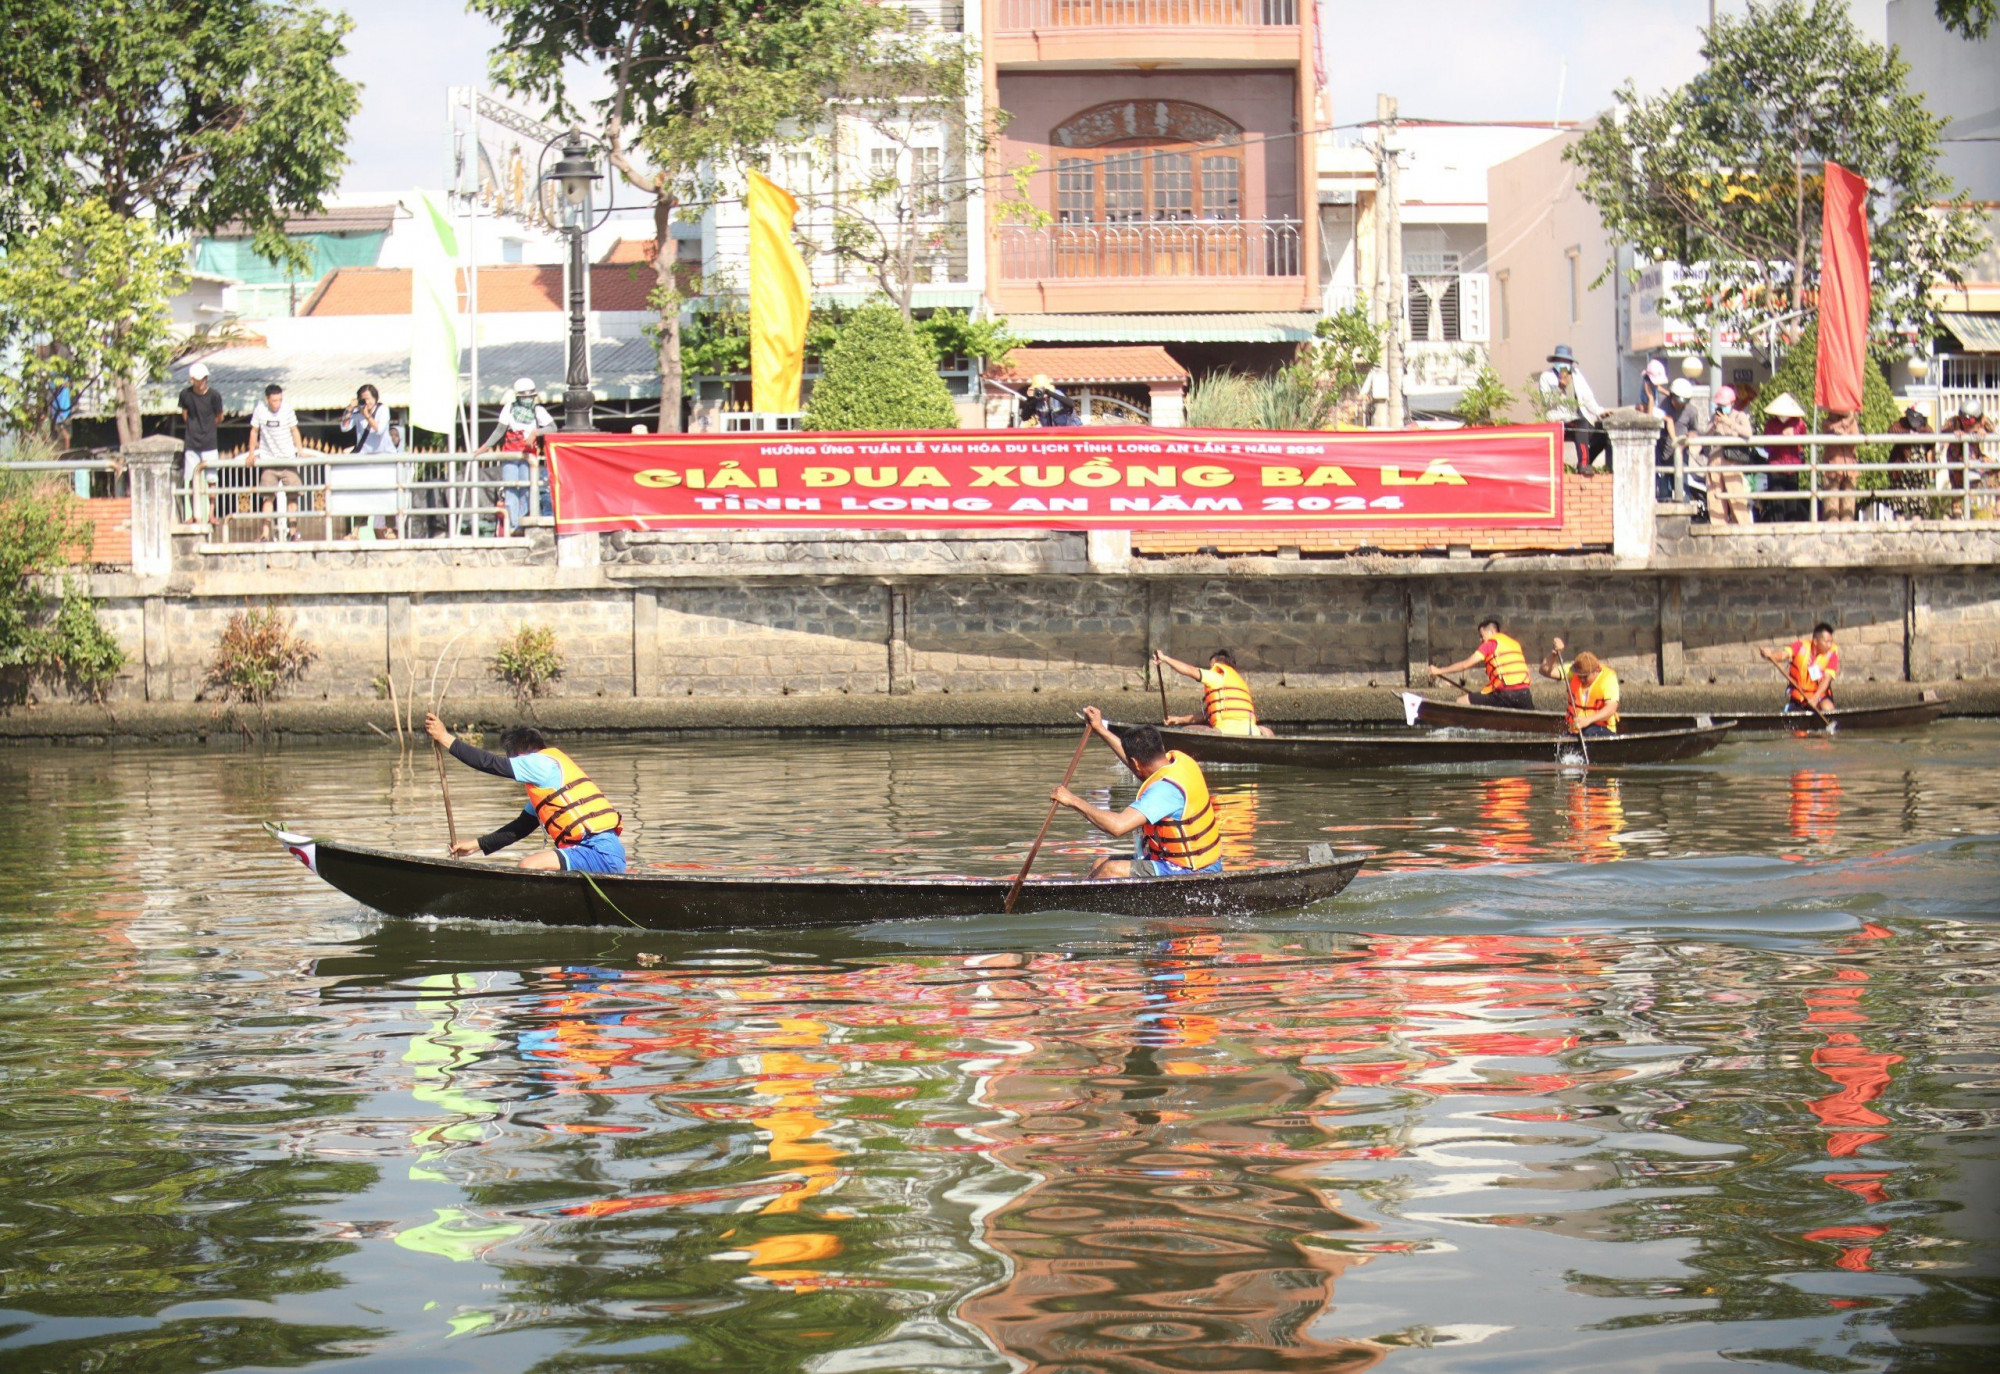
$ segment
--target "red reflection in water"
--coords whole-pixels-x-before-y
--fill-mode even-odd
[[[1842,789],[1838,777],[1832,773],[1814,769],[1800,769],[1791,774],[1789,792],[1789,817],[1790,833],[1795,839],[1816,844],[1830,844],[1836,839],[1842,800]]]

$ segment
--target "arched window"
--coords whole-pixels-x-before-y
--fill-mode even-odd
[[[1099,105],[1073,116],[1054,130],[1057,222],[1065,224],[1119,224],[1235,220],[1242,218],[1243,178],[1240,126],[1210,109],[1180,101],[1130,100]]]

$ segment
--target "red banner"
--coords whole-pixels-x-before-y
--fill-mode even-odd
[[[676,436],[550,435],[556,525],[563,532],[713,528],[1243,528],[1558,527],[1562,524],[1559,425],[1443,431],[1329,432],[1212,431],[1134,427],[866,433],[775,433]]]

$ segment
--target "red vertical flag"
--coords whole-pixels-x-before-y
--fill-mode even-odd
[[[1868,185],[1861,177],[1830,161],[1825,166],[1823,202],[1822,260],[1819,288],[1819,317],[1815,403],[1823,410],[1856,415],[1863,407],[1863,369],[1868,365],[1866,344],[1870,305],[1870,259],[1866,210]]]

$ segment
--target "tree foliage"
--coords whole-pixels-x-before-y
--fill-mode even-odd
[[[1812,322],[1789,348],[1768,381],[1762,386],[1750,413],[1754,424],[1761,430],[1769,403],[1788,392],[1812,415],[1811,432],[1824,432],[1825,414],[1815,408],[1817,361],[1817,324]],[[1859,423],[1860,433],[1886,434],[1901,411],[1880,368],[1871,364],[1863,368],[1863,407]],[[1857,449],[1859,461],[1870,463],[1886,462],[1887,446],[1865,444]],[[1886,473],[1863,473],[1863,487],[1885,486]]]
[[[663,397],[683,395],[682,295],[673,278],[672,222],[685,204],[735,193],[731,178],[738,165],[778,144],[803,140],[825,108],[825,95],[855,65],[891,12],[866,0],[471,0],[470,8],[496,23],[502,33],[491,58],[495,81],[512,92],[542,101],[559,117],[588,123],[602,134],[620,178],[651,201],[659,287],[653,292]],[[678,429],[678,409],[668,405],[661,416],[663,428]],[[578,90],[607,89],[601,98],[585,99]]]
[[[742,375],[749,371],[748,309],[743,297],[732,293],[709,296],[693,313],[683,332],[682,361],[689,377]],[[993,366],[1001,365],[1022,340],[1010,332],[1004,318],[973,319],[963,310],[942,309],[910,321],[915,334],[940,364],[955,358],[983,359]],[[804,357],[815,364],[823,361],[856,312],[856,307],[831,302],[814,305],[808,325]]]
[[[807,430],[838,431],[949,429],[958,427],[957,414],[930,350],[920,341],[910,325],[893,306],[878,302],[859,309],[841,332],[826,358],[808,404],[804,425]]]
[[[0,239],[10,244],[76,198],[95,195],[122,217],[148,211],[173,230],[212,230],[229,221],[247,226],[266,255],[284,255],[286,215],[316,209],[344,166],[347,123],[358,107],[358,86],[336,70],[350,22],[303,0],[122,0],[116,4],[76,4],[68,0],[11,0],[7,42],[0,47]]]
[[[152,220],[121,217],[101,199],[91,198],[55,213],[0,258],[0,335],[18,345],[10,366],[0,373],[0,419],[15,431],[45,439],[54,436],[56,399],[64,385],[80,396],[164,365],[172,352],[172,322],[166,299],[182,285],[187,255],[184,247],[162,243]]]
[[[1871,183],[1871,241],[1878,282],[1874,297],[1875,324],[1928,327],[1934,319],[1927,288],[1940,279],[1957,282],[1983,241],[1979,219],[1937,165],[1943,124],[1905,84],[1909,68],[1893,52],[1864,38],[1838,0],[1753,0],[1745,14],[1720,17],[1704,39],[1705,69],[1685,86],[1647,99],[1629,82],[1616,93],[1616,109],[1590,129],[1565,155],[1581,168],[1581,189],[1602,215],[1609,236],[1652,260],[1693,267],[1692,279],[1662,298],[1662,313],[1698,328],[1744,331],[1809,309],[1817,282],[1823,161],[1835,161]]]
[[[1945,28],[1969,40],[1982,40],[1991,32],[1996,18],[2000,18],[2000,0],[1935,0],[1935,14]]]
[[[1508,415],[1517,398],[1490,364],[1483,364],[1471,384],[1463,389],[1456,412],[1467,427],[1487,427],[1507,423]]]
[[[47,587],[53,575],[75,562],[79,552],[89,547],[92,531],[74,496],[64,487],[20,473],[0,473],[0,695],[18,700],[38,677],[66,682],[97,700],[125,663],[125,655],[103,623],[80,583],[66,581],[58,603]]]

